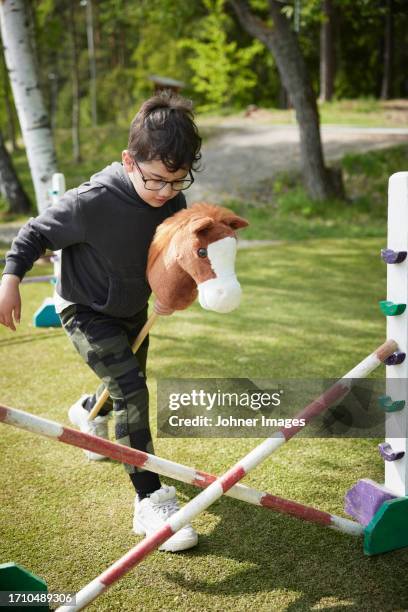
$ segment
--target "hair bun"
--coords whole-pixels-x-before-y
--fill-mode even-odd
[[[191,100],[188,100],[182,97],[170,90],[162,90],[145,102],[140,109],[138,115],[144,119],[156,111],[161,110],[178,110],[192,115],[193,111],[193,105]]]

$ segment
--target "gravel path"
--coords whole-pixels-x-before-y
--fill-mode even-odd
[[[253,122],[249,119],[224,120],[217,128],[216,134],[203,147],[203,171],[196,174],[196,182],[186,193],[188,203],[200,200],[208,200],[218,202],[233,197],[256,197],[263,182],[268,186],[276,173],[300,167],[298,127],[294,125],[266,125]],[[321,131],[326,160],[336,160],[349,152],[361,152],[389,147],[401,143],[408,143],[408,129],[388,128],[367,128],[336,126],[324,126]],[[9,243],[18,231],[20,224],[0,225],[0,242]]]
[[[300,169],[299,135],[297,126],[275,126],[244,123],[245,119],[239,121],[224,122],[218,129],[219,134],[204,145],[202,159],[204,171],[196,174],[196,182],[186,193],[188,202],[200,200],[210,200],[219,202],[224,198],[256,196],[263,181],[270,183],[276,173],[294,168]],[[326,160],[338,160],[347,152],[361,152],[389,147],[401,143],[408,142],[408,129],[388,128],[366,128],[335,126],[323,126],[322,137]]]

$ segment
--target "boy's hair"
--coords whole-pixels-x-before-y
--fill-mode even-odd
[[[138,162],[149,161],[159,158],[170,172],[175,172],[182,168],[197,170],[200,157],[201,140],[195,123],[192,107],[192,102],[168,90],[164,90],[145,101],[131,123],[128,145],[129,152]]]

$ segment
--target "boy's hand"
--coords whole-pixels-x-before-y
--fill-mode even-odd
[[[4,274],[0,286],[0,323],[8,327],[13,331],[16,331],[15,323],[20,323],[21,311],[21,301],[19,288],[20,278],[17,276],[10,274]]]
[[[154,303],[153,309],[155,313],[159,315],[166,316],[170,315],[175,311],[173,310],[168,308],[163,305],[156,299]]]

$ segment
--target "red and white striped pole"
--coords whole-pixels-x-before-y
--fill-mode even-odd
[[[215,475],[165,459],[85,433],[79,431],[50,420],[19,410],[6,406],[0,405],[0,422],[80,448],[96,452],[112,459],[148,470],[204,489],[218,478]],[[294,516],[305,521],[319,524],[351,535],[360,536],[364,529],[357,523],[349,519],[334,515],[303,504],[268,493],[259,491],[241,484],[237,484],[225,494],[231,497],[251,504]]]
[[[240,480],[298,432],[300,428],[298,426],[279,431],[259,445],[181,509],[165,521],[164,525],[153,534],[143,540],[96,578],[77,593],[75,605],[58,607],[59,612],[73,612],[81,609],[95,599],[120,578],[184,526],[190,522],[236,484]],[[364,377],[380,365],[383,360],[397,349],[397,345],[394,340],[389,340],[361,362],[328,390],[299,413],[296,418],[302,418],[308,423],[315,416],[322,413],[329,407],[348,393],[353,379]]]

